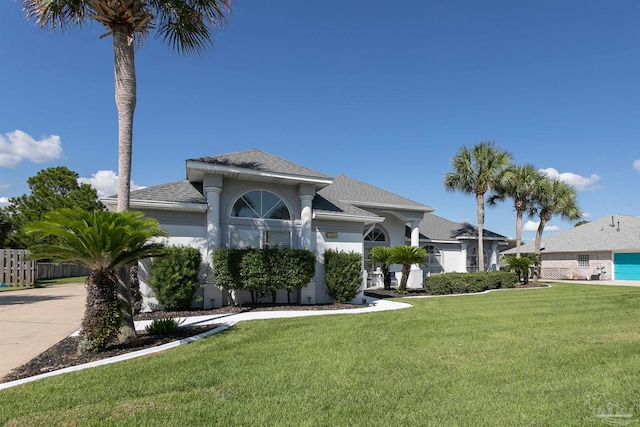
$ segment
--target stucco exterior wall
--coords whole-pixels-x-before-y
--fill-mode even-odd
[[[202,254],[203,260],[201,275],[207,274],[206,263],[207,250],[206,229],[205,225],[206,221],[206,213],[165,211],[159,210],[143,210],[144,215],[157,219],[161,227],[167,230],[169,237],[163,240],[172,246],[188,246],[198,248]],[[150,285],[150,276],[149,271],[151,264],[151,260],[147,259],[139,262],[139,276],[140,288],[143,298],[143,311],[151,311],[158,308],[159,304]],[[202,297],[203,293],[203,289],[201,288],[196,291],[196,297]]]
[[[324,252],[329,249],[338,251],[353,252],[363,254],[363,235],[364,223],[350,222],[314,221],[316,255],[317,259],[316,266],[316,273],[314,279],[316,285],[315,294],[316,302],[321,304],[333,302],[329,296],[324,285]],[[327,233],[337,233],[337,237],[333,237],[327,236]],[[365,285],[364,279],[359,292],[364,291]],[[360,293],[356,298],[356,301],[363,296]]]

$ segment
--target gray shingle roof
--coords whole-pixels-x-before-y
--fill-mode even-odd
[[[431,213],[426,213],[423,220],[419,223],[420,239],[436,241],[456,241],[460,239],[473,239],[478,237],[478,228],[468,223],[459,223],[451,221]],[[486,229],[483,229],[483,238],[506,240],[506,237]],[[406,227],[407,236],[410,236],[410,228]]]
[[[434,210],[427,206],[396,194],[357,180],[344,175],[340,175],[334,179],[332,184],[318,191],[322,196],[359,206],[367,206],[394,207],[398,209],[425,211]]]
[[[276,156],[269,154],[257,149],[251,149],[247,150],[212,156],[188,159],[188,161],[200,162],[214,165],[229,166],[275,173],[330,179],[330,177],[317,171],[305,167]]]
[[[182,180],[132,191],[130,197],[132,201],[138,200],[145,201],[158,201],[176,203],[193,203],[206,204],[206,198],[203,196],[201,184],[192,184],[187,179]]]
[[[363,217],[378,218],[378,216],[368,211],[359,208],[350,204],[346,203],[316,194],[314,198],[312,207],[315,212],[322,212],[332,214],[336,214],[349,215]]]
[[[640,251],[640,217],[636,216],[614,214],[604,217],[547,237],[543,233],[542,242],[544,246],[543,253],[598,251]]]

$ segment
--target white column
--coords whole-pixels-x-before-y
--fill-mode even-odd
[[[312,218],[313,214],[312,207],[312,203],[315,192],[315,188],[308,185],[301,185],[299,191],[301,218],[300,248],[315,252],[312,236]],[[313,278],[306,287],[301,289],[300,294],[300,304],[316,304],[316,286],[315,281]]]
[[[497,243],[493,243],[491,246],[490,265],[490,271],[493,271],[498,270],[498,264],[499,254],[497,249],[498,247]]]
[[[462,244],[461,242],[461,251],[460,251],[462,259],[460,267],[456,269],[456,272],[467,272],[467,256],[468,244],[467,242],[463,242]]]
[[[408,287],[415,288],[420,288],[424,287],[423,278],[423,273],[418,263],[411,266],[411,270],[409,278],[407,284]],[[411,223],[411,246],[415,247],[419,247],[419,220],[412,220]]]
[[[313,250],[312,245],[312,203],[314,195],[300,195],[301,207],[301,249]]]
[[[214,285],[211,271],[213,251],[221,246],[220,217],[220,199],[221,187],[205,187],[204,191],[207,201],[207,214],[206,229],[207,245],[206,264],[208,267],[206,272],[207,277],[203,292],[203,302],[204,308],[221,307],[223,303],[222,298],[222,290]]]

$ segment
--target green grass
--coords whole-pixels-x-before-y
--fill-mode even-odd
[[[22,290],[45,287],[53,285],[69,283],[82,283],[86,280],[86,276],[75,276],[77,277],[72,277],[52,279],[48,279],[38,280],[35,282],[35,286],[27,286],[19,287],[21,286],[0,287],[0,292],[6,292],[11,291]]]
[[[367,426],[419,425],[424,426],[575,426],[600,424],[585,402],[590,397],[617,403],[632,411],[635,419],[640,419],[640,288],[561,284],[545,289],[509,290],[482,295],[408,300],[415,307],[391,312],[243,322],[225,332],[161,354],[43,380],[0,392],[0,422],[11,426],[90,425],[173,426],[208,425]]]

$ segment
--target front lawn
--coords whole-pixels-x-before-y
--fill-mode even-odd
[[[555,283],[552,288],[498,291],[491,294],[404,300],[414,304],[413,308],[389,312],[256,321],[237,324],[228,331],[161,354],[56,377],[0,391],[0,422],[13,426],[86,425],[215,425],[366,426],[416,425],[451,426],[598,425],[595,409],[621,407],[627,420],[640,420],[640,288]]]

